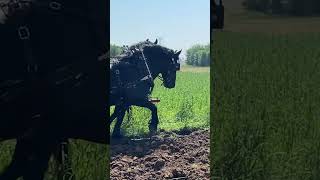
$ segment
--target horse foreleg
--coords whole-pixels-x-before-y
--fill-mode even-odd
[[[149,132],[150,130],[151,135],[156,134],[159,121],[158,119],[157,108],[154,104],[148,101],[147,106],[146,106],[152,113],[152,117],[150,121],[149,128]]]
[[[17,140],[15,151],[13,156],[12,161],[4,173],[0,176],[0,180],[15,180],[20,177],[23,177],[24,180],[44,180],[44,174],[48,166],[48,163],[51,153],[52,146],[44,144],[46,143],[34,142],[32,138],[22,138]]]
[[[26,133],[23,137],[24,145],[24,155],[27,159],[27,163],[24,169],[23,180],[44,180],[44,175],[48,167],[50,156],[56,151],[58,146],[61,141],[59,141],[60,138],[55,135],[50,129],[50,131],[44,126],[39,126],[32,129],[31,132]]]
[[[145,102],[140,103],[142,102],[135,103],[133,104],[140,107],[144,107],[147,108],[151,111],[152,115],[149,125],[149,130],[151,135],[155,134],[157,131],[158,124],[159,122],[158,118],[157,109],[156,105],[155,105],[149,101],[143,101]]]
[[[118,113],[117,112],[113,112],[111,116],[110,115],[109,126],[113,121],[118,115]]]
[[[125,106],[123,107],[118,107],[119,109],[117,115],[117,119],[116,123],[114,127],[112,136],[115,137],[121,137],[121,133],[120,131],[124,116],[125,116],[126,107]],[[116,108],[117,110],[117,105]]]
[[[28,154],[28,165],[25,172],[24,176],[24,180],[43,180],[44,178],[44,174],[48,168],[49,160],[51,156],[57,149],[57,147],[60,142],[53,139],[49,139],[44,141],[40,141],[37,139],[33,144],[31,151]]]
[[[109,124],[110,125],[113,121],[113,120],[119,116],[121,110],[121,106],[117,105],[116,104],[114,111],[110,117]]]

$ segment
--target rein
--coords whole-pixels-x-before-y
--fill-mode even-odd
[[[151,85],[150,90],[150,94],[153,90],[154,86],[154,79],[151,72],[148,64],[147,59],[144,54],[143,50],[140,46],[139,49],[137,48],[131,50],[127,49],[125,53],[128,54],[127,56],[133,55],[134,52],[140,52],[142,58],[137,58],[140,59],[143,61],[143,68],[147,75],[140,79],[138,79],[132,82],[126,83],[124,86],[123,84],[120,77],[120,72],[117,68],[115,71],[116,77],[118,82],[117,84],[119,85],[111,87],[112,89],[123,88],[129,89],[132,88],[136,88],[138,84],[147,80],[148,80]],[[171,66],[173,66],[175,70],[179,70],[180,69],[180,65],[179,63],[175,63],[173,59]],[[165,80],[164,79],[162,76],[158,75],[157,77],[162,81],[162,85],[163,85]],[[114,64],[120,62],[121,62],[121,60],[117,62],[112,62],[111,60],[110,64]],[[126,57],[120,55],[120,59],[124,57]],[[112,57],[115,58],[116,60],[116,57]],[[167,71],[170,72],[170,70]],[[104,55],[107,56],[109,55]]]
[[[147,60],[144,54],[142,49],[141,48],[138,50],[141,54],[141,56],[144,63],[144,68],[142,69],[146,69],[147,75],[140,79],[138,79],[132,82],[126,83],[124,86],[123,84],[120,77],[120,71],[117,69],[116,68],[115,73],[117,77],[118,82],[118,86],[112,88],[116,89],[117,88],[125,88],[129,89],[132,88],[136,88],[139,83],[143,82],[148,80],[150,84],[150,94],[153,91],[154,85],[152,74],[149,67]],[[112,61],[111,64],[113,63]],[[138,59],[140,59],[139,57]]]
[[[142,79],[146,78],[148,78],[144,80],[149,80],[149,81],[151,84],[151,88],[150,92],[152,92],[154,87],[154,80],[151,74],[151,72],[148,64],[143,52],[143,50],[140,46],[140,51],[142,55],[142,57],[144,61],[146,69],[147,69],[148,75]]]

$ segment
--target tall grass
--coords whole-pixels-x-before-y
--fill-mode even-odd
[[[78,140],[73,140],[70,144],[69,151],[70,149],[70,155],[71,167],[73,172],[72,176],[73,176],[78,180],[105,180],[109,178],[109,161],[110,163],[109,147],[105,145],[96,144]],[[14,149],[15,141],[8,141],[0,143],[0,173],[8,165],[11,160],[12,155]],[[45,176],[45,180],[61,180],[57,178],[59,173],[58,169],[60,168],[57,162],[54,158],[51,158],[48,170]]]
[[[278,35],[272,34],[217,32],[214,37],[213,55],[214,59],[211,69],[211,77],[212,85],[211,94],[212,100],[211,149],[211,171],[213,179],[288,179],[292,180],[299,179],[316,179],[320,177],[320,72],[320,34],[296,34]]]
[[[157,79],[153,93],[151,97],[160,99],[160,103],[157,103],[159,120],[159,128],[167,131],[176,130],[180,130],[186,128],[190,129],[207,128],[209,127],[209,110],[210,100],[209,95],[210,85],[208,68],[205,72],[204,70],[198,71],[198,67],[193,70],[183,71],[177,73],[176,87],[172,89],[167,89],[163,86],[161,86],[161,82]],[[148,128],[148,124],[151,117],[151,112],[147,109],[133,106],[131,119],[129,122],[126,116],[122,127],[124,134],[132,136],[145,134],[149,132]]]

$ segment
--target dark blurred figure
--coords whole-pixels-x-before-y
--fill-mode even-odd
[[[211,0],[211,29],[223,29],[224,25],[224,7],[222,1],[223,0],[219,0],[219,1],[218,5],[215,0]]]

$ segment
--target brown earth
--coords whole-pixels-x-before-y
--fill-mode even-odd
[[[160,179],[186,179],[190,180],[201,179],[201,180],[210,179],[209,162],[209,130],[196,130],[198,131],[180,133],[168,132],[160,132],[158,135],[151,138],[112,140],[111,149],[111,180],[121,180],[126,179],[131,180],[135,179],[139,180]]]

